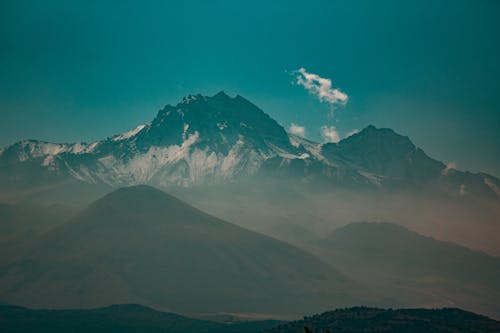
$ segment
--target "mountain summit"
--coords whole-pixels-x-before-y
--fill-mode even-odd
[[[308,253],[283,242],[239,227],[202,212],[182,201],[149,186],[134,186],[117,190],[92,203],[88,208],[65,224],[50,231],[31,245],[19,260],[0,269],[0,299],[11,304],[57,308],[93,307],[121,303],[138,303],[185,312],[211,312],[226,311],[292,313],[321,308],[334,304],[343,306],[367,300],[356,296],[360,287],[345,276]]]
[[[231,97],[222,91],[213,96],[189,95],[176,105],[168,105],[161,109],[153,120],[130,131],[88,144],[57,144],[31,140],[22,141],[0,151],[0,185],[6,189],[29,189],[73,181],[89,184],[103,184],[113,187],[126,186],[145,183],[160,186],[174,186],[188,187],[200,185],[236,182],[249,177],[271,176],[277,177],[281,176],[307,182],[318,180],[324,184],[369,188],[417,187],[422,188],[431,184],[436,189],[457,197],[480,195],[500,199],[500,181],[490,175],[465,173],[447,167],[442,163],[429,157],[406,137],[400,135],[389,129],[379,129],[371,126],[337,143],[320,144],[290,134],[278,123],[254,104],[239,95]]]

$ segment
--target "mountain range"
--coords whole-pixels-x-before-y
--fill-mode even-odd
[[[370,126],[336,143],[319,143],[294,135],[245,98],[219,93],[213,96],[189,95],[175,106],[166,105],[153,120],[133,130],[91,143],[56,144],[27,139],[0,150],[0,291],[0,302],[39,308],[94,308],[117,304],[138,303],[161,310],[191,314],[254,313],[295,315],[354,305],[387,306],[457,306],[500,318],[499,258],[500,206],[500,181],[492,175],[459,171],[430,157],[407,138],[389,129]],[[376,221],[385,223],[351,223],[355,221]]]
[[[63,308],[89,308],[124,303],[138,303],[184,313],[222,312],[279,313],[290,314],[361,303],[380,304],[382,297],[378,297],[311,254],[283,242],[239,227],[204,213],[163,192],[148,186],[141,185],[117,190],[96,201],[69,221],[48,231],[25,246],[11,261],[0,266],[0,300],[6,303],[36,307]]]
[[[349,224],[336,230],[320,240],[312,242],[310,249],[326,262],[360,283],[380,292],[405,304],[416,304],[429,307],[456,307],[477,311],[495,317],[500,317],[500,258],[489,256],[484,253],[471,250],[453,243],[445,242],[413,232],[399,225],[388,223],[376,223],[358,222]]]
[[[99,333],[136,333],[140,332],[159,333],[254,333],[279,325],[279,321],[269,320],[226,323],[190,318],[176,314],[157,311],[150,308],[134,304],[124,304],[120,305],[112,305],[104,308],[63,310],[31,309],[15,306],[0,305],[0,323],[4,332],[26,333],[35,331],[41,333],[57,333],[61,332],[86,333],[90,332]]]
[[[366,188],[375,189],[408,188],[428,189],[456,197],[488,198],[496,201],[500,200],[500,180],[491,175],[458,171],[428,156],[407,138],[389,129],[379,129],[371,126],[337,143],[317,143],[289,133],[279,124],[251,102],[241,96],[231,97],[221,91],[213,96],[189,95],[176,105],[166,105],[152,121],[141,125],[130,131],[90,143],[57,144],[27,139],[0,150],[0,187],[3,193],[24,191],[30,193],[74,182],[115,187],[146,184],[162,187],[177,186],[183,187],[238,182],[250,177],[257,178],[265,177],[293,179],[304,182],[316,182],[334,187]]]
[[[354,307],[356,308],[340,309],[312,316],[308,316],[300,320],[284,324],[264,331],[266,333],[367,333],[383,332],[392,333],[419,333],[423,332],[436,333],[490,333],[497,332],[500,328],[500,323],[480,315],[454,308],[432,309],[382,309],[362,307]]]
[[[68,212],[55,206],[45,211],[39,208],[31,214],[20,214],[23,207],[5,206],[5,216],[13,215],[5,224],[4,254],[0,258],[0,302],[31,307],[63,309],[104,307],[113,304],[137,303],[167,311],[199,316],[229,313],[264,313],[268,316],[292,316],[339,307],[358,305],[396,306],[457,307],[486,314],[494,318],[500,318],[500,259],[461,246],[420,235],[396,224],[384,223],[351,223],[325,236],[313,236],[299,247],[237,226],[205,213],[168,194],[145,184],[115,190],[92,203],[67,221],[62,221]],[[31,222],[15,224],[18,215]]]
[[[398,310],[360,307],[346,308],[306,317],[292,322],[282,322],[270,320],[224,323],[190,318],[171,313],[160,312],[140,305],[126,304],[94,309],[51,310],[41,309],[37,310],[13,306],[0,306],[0,321],[2,328],[9,332],[25,333],[34,331],[42,333],[81,332],[131,333],[136,332],[163,333],[306,333],[314,332],[321,333],[339,332],[354,333],[388,332],[407,333],[447,333],[451,332],[462,333],[480,332],[485,333],[499,332],[500,322],[469,312],[454,308],[432,309],[402,309]]]

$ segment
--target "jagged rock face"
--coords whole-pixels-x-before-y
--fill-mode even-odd
[[[421,187],[430,184],[457,196],[479,193],[496,198],[500,198],[500,180],[488,175],[466,173],[447,168],[444,164],[429,157],[406,137],[400,135],[389,129],[378,129],[371,126],[337,143],[319,144],[291,134],[256,106],[241,96],[231,97],[221,92],[211,97],[196,95],[187,96],[176,106],[168,105],[159,111],[155,119],[128,132],[88,144],[57,144],[30,140],[17,143],[0,151],[0,184],[4,187],[30,186],[64,181],[70,179],[92,184],[106,184],[114,187],[146,183],[161,186],[173,185],[186,187],[205,184],[235,182],[256,175],[264,175],[304,181],[320,180],[324,184],[378,188],[414,186]]]
[[[174,106],[168,105],[160,111],[152,122],[139,126],[132,131],[90,144],[53,144],[35,141],[23,141],[6,149],[0,157],[2,168],[29,162],[41,169],[50,170],[52,174],[65,175],[90,183],[102,182],[114,186],[148,183],[159,185],[174,185],[186,186],[234,180],[239,177],[251,175],[257,172],[264,161],[272,157],[300,158],[306,150],[293,146],[285,130],[274,120],[253,104],[240,96],[232,98],[221,92],[212,97],[198,95],[185,97],[182,102]]]
[[[403,181],[408,181],[420,183],[435,179],[440,176],[442,172],[445,168],[444,164],[429,157],[420,149],[413,144],[408,137],[403,136],[396,134],[392,129],[378,129],[370,125],[360,133],[352,136],[336,144],[325,144],[323,147],[323,154],[328,158],[334,160],[340,160],[349,165],[354,166],[377,177],[391,180],[392,182]]]

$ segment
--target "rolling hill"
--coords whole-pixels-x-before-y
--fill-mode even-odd
[[[0,305],[0,324],[4,332],[26,333],[35,331],[39,333],[61,333],[65,332],[82,333],[133,333],[146,332],[155,333],[255,333],[277,325],[278,321],[269,320],[263,321],[255,321],[227,324],[184,317],[176,314],[161,312],[143,306],[130,304],[114,305],[103,308],[80,310],[36,310],[14,306]]]
[[[367,223],[361,222],[350,224],[337,230],[313,245],[318,255],[354,279],[400,301],[407,306],[439,306],[458,307],[500,318],[500,258],[495,257],[454,244],[423,236],[398,225],[387,223]]]
[[[301,320],[288,323],[263,331],[267,333],[306,333],[310,332],[325,333],[373,333],[377,332],[398,333],[420,333],[424,332],[431,333],[491,333],[500,331],[500,323],[487,317],[454,308],[432,309],[382,309],[362,307],[357,307],[326,312],[318,315],[305,317]]]
[[[137,186],[117,190],[92,203],[88,208],[68,222],[37,239],[18,260],[0,269],[0,299],[7,303],[33,307],[72,308],[97,307],[120,303],[138,303],[183,313],[230,311],[237,312],[297,313],[336,306],[370,302],[373,298],[345,276],[310,254],[277,240],[236,226],[206,214],[163,192],[148,186]]]

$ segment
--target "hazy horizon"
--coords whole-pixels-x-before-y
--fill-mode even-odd
[[[0,259],[0,325],[7,333],[50,332],[248,333],[409,332],[500,332],[500,42],[500,0],[395,1],[200,1],[100,1],[0,1]]]

